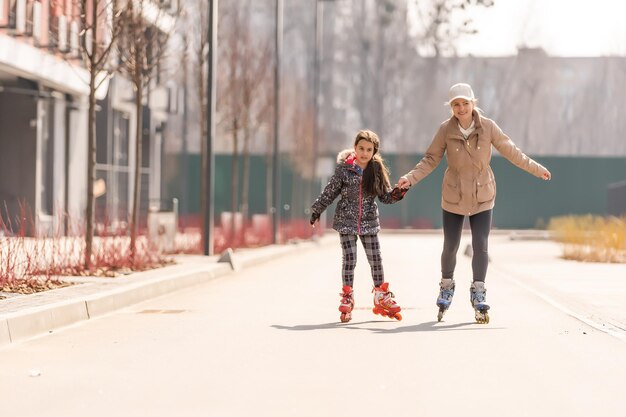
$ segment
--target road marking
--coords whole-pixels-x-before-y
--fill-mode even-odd
[[[623,330],[610,324],[598,323],[585,316],[575,312],[547,295],[513,277],[507,272],[494,265],[491,266],[506,279],[514,283],[539,297],[554,307],[574,318],[594,328],[617,338],[622,341],[626,342],[626,335]]]
[[[139,311],[138,314],[179,314],[187,311],[185,310],[155,310],[149,309],[147,310]]]

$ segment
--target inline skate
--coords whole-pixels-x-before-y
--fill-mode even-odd
[[[438,297],[436,303],[439,308],[438,316],[437,317],[439,322],[442,321],[444,315],[447,310],[450,306],[454,295],[455,287],[455,281],[451,278],[442,278],[440,284],[440,292]]]
[[[486,302],[486,291],[484,282],[476,281],[471,284],[470,290],[470,300],[473,307],[475,311],[475,316],[476,322],[481,324],[485,324],[489,323],[489,318],[488,311],[490,307]]]
[[[373,313],[381,315],[385,317],[393,318],[399,321],[403,319],[401,313],[400,315],[401,307],[393,300],[394,294],[388,290],[389,283],[385,282],[379,287],[374,287],[372,291],[374,294],[374,304]]]
[[[351,312],[354,307],[353,289],[349,286],[345,285],[342,288],[342,293],[339,294],[342,298],[339,308],[340,313],[341,311],[340,319],[342,323],[350,322],[351,318]]]

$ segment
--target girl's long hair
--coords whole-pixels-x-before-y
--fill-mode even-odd
[[[372,158],[369,162],[363,173],[363,188],[365,192],[371,195],[380,195],[386,193],[390,187],[389,171],[384,162],[384,161],[379,152],[380,145],[380,141],[376,133],[369,130],[360,130],[356,135],[354,143],[355,147],[362,139],[374,145],[374,154]]]

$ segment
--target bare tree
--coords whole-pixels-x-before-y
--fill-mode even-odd
[[[354,98],[354,104],[359,110],[361,126],[366,126],[385,136],[391,120],[401,109],[389,106],[386,100],[396,84],[402,85],[404,80],[409,75],[403,70],[402,59],[407,56],[405,31],[398,30],[406,19],[402,9],[392,0],[380,0],[373,3],[360,3],[360,8],[353,16],[356,33],[356,41],[357,49],[355,53],[361,75],[361,87],[357,89]]]
[[[76,0],[75,6],[79,11],[82,30],[80,36],[80,52],[89,74],[88,134],[87,177],[86,235],[85,242],[84,266],[87,270],[91,269],[92,261],[95,209],[94,185],[95,181],[96,147],[96,132],[95,128],[96,112],[96,91],[112,72],[111,55],[122,28],[120,21],[120,2],[116,0]]]
[[[218,85],[218,105],[222,119],[221,124],[225,132],[231,136],[232,153],[231,164],[231,199],[230,210],[231,214],[230,227],[230,242],[234,244],[236,225],[236,215],[238,211],[239,183],[239,139],[241,127],[242,110],[241,83],[240,74],[243,58],[240,38],[244,24],[239,4],[233,3],[228,11],[223,15],[223,19],[229,22],[221,26],[227,30],[221,33],[222,41],[217,43],[221,46],[220,53],[222,57],[220,61],[225,66],[224,71],[220,72],[221,81]]]
[[[257,33],[253,32],[251,25],[251,15],[249,2],[230,3],[230,8],[221,16],[227,23],[223,25],[221,55],[224,69],[221,73],[221,82],[218,88],[221,119],[220,125],[223,131],[231,136],[232,152],[231,179],[231,241],[235,240],[235,213],[241,212],[241,216],[245,225],[248,217],[249,187],[249,165],[251,141],[255,138],[262,125],[268,123],[268,112],[271,105],[271,93],[268,89],[270,85],[270,62],[272,58],[269,39],[259,38]],[[239,203],[239,163],[243,164],[241,195],[241,203]],[[243,241],[243,236],[238,237]],[[241,228],[242,234],[245,228]]]
[[[122,32],[118,43],[119,63],[119,69],[133,84],[135,95],[135,107],[137,116],[135,136],[135,167],[131,214],[129,223],[130,233],[130,255],[132,261],[136,252],[136,244],[140,199],[140,185],[143,130],[143,111],[144,89],[148,87],[155,76],[157,76],[164,59],[170,34],[174,27],[171,15],[160,8],[155,9],[155,4],[148,0],[134,0],[127,3],[125,8],[121,12]]]
[[[470,36],[478,32],[470,13],[473,9],[493,7],[494,0],[431,0],[427,2],[413,1],[413,29],[418,29],[413,34],[413,43],[417,47],[418,55],[430,57],[426,59],[417,60],[420,77],[413,85],[420,91],[420,100],[431,103],[440,101],[440,94],[432,87],[441,85],[441,77],[444,77],[446,66],[455,65],[452,60],[442,58],[456,55],[458,41],[465,36]],[[428,122],[428,115],[419,113],[404,126],[419,126],[424,123]],[[407,100],[416,100],[414,97]]]
[[[291,165],[294,175],[292,181],[291,218],[294,219],[304,214],[305,206],[309,207],[311,187],[309,186],[315,175],[315,166],[317,159],[315,153],[315,144],[313,135],[315,119],[312,101],[308,99],[309,89],[303,84],[295,80],[289,80],[285,87],[287,97],[285,101],[289,104],[289,133],[293,147],[291,155]]]
[[[197,122],[199,126],[200,145],[201,149],[201,155],[208,155],[207,144],[203,138],[207,137],[208,125],[208,118],[209,104],[207,98],[207,86],[206,82],[208,74],[208,54],[210,45],[209,32],[209,15],[210,5],[208,0],[197,0],[188,4],[189,9],[188,17],[190,18],[189,33],[191,48],[193,52],[194,66],[193,75],[196,81],[195,95],[199,109]],[[205,213],[210,202],[208,201],[209,197],[205,192],[207,179],[205,175],[201,175],[200,184],[201,213]]]
[[[269,39],[254,42],[252,32],[248,24],[241,35],[243,64],[241,70],[241,101],[243,136],[243,145],[242,156],[243,160],[241,210],[244,225],[248,220],[249,206],[249,190],[250,176],[249,172],[250,158],[250,148],[251,142],[264,124],[269,124],[269,110],[273,105],[270,76],[271,62],[272,57]],[[241,240],[243,241],[244,228],[242,228]]]
[[[456,43],[461,36],[475,34],[479,31],[472,26],[473,22],[471,18],[464,16],[459,23],[453,18],[457,13],[465,11],[473,7],[490,7],[494,5],[494,0],[433,0],[426,2],[414,0],[415,5],[415,9],[422,27],[418,42],[419,46],[425,48],[426,53],[436,56],[456,54]]]

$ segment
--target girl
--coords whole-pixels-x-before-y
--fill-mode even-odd
[[[311,209],[312,213],[310,222],[314,226],[323,211],[341,194],[341,198],[336,207],[333,225],[333,229],[340,233],[340,240],[343,253],[342,272],[343,285],[339,310],[341,314],[340,318],[342,322],[350,322],[354,301],[352,289],[357,250],[357,237],[361,240],[369,262],[374,283],[374,313],[401,320],[400,307],[393,299],[394,295],[388,289],[388,283],[384,281],[384,276],[379,242],[377,234],[380,230],[376,197],[385,204],[392,204],[402,199],[406,191],[396,187],[391,190],[387,169],[379,153],[380,140],[374,132],[367,130],[362,130],[357,133],[354,143],[354,149],[346,149],[338,154],[336,171],[322,193],[313,204]]]
[[[471,85],[460,83],[452,86],[449,91],[449,100],[445,104],[450,107],[452,116],[441,124],[432,142],[421,161],[408,173],[398,181],[398,187],[407,188],[421,181],[435,169],[445,154],[448,166],[445,172],[442,187],[442,199],[444,243],[441,258],[441,273],[440,291],[437,301],[439,322],[452,301],[455,287],[453,276],[465,216],[469,217],[472,239],[473,255],[472,259],[473,281],[470,288],[470,298],[477,323],[489,323],[488,312],[490,307],[486,302],[485,280],[488,262],[488,239],[496,193],[495,179],[490,163],[493,146],[506,158],[516,166],[539,178],[550,180],[551,174],[547,169],[524,154],[502,131],[494,121],[484,117],[479,112]]]

